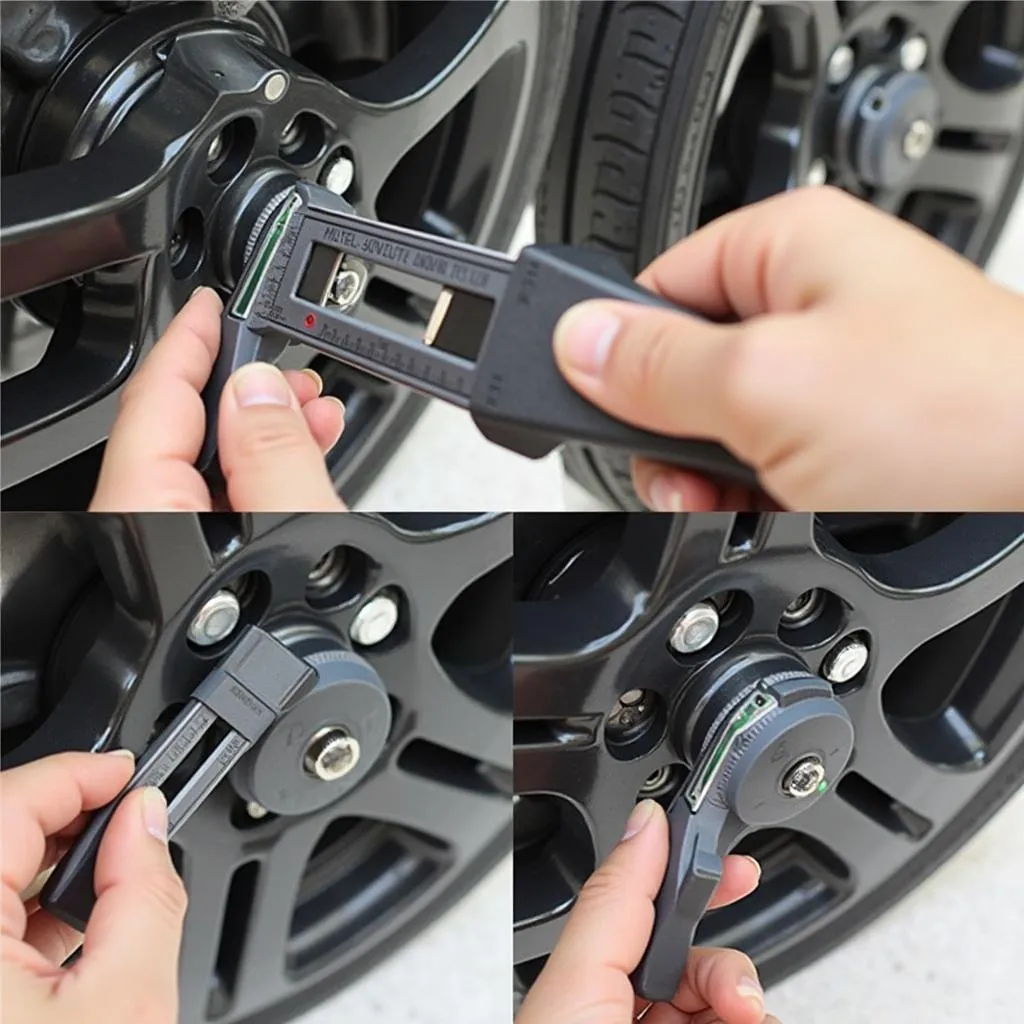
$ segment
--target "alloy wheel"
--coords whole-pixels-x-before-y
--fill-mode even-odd
[[[669,804],[688,779],[680,725],[690,681],[750,656],[783,654],[830,681],[855,726],[855,751],[849,767],[821,800],[783,828],[756,831],[739,849],[760,859],[765,873],[757,894],[705,918],[698,937],[706,944],[736,946],[755,956],[769,980],[778,979],[836,944],[916,884],[1007,798],[1024,775],[1024,692],[1020,672],[1024,648],[1024,520],[1019,516],[936,517],[918,516],[689,515],[676,517],[641,514],[516,523],[515,696],[515,955],[520,982],[527,985],[550,952],[582,881],[617,842],[631,807],[644,796]]]
[[[464,3],[255,3],[240,20],[217,20],[206,4],[5,4],[2,237],[4,356],[3,423],[5,506],[81,508],[88,499],[122,385],[173,314],[200,283],[229,290],[241,269],[247,239],[265,202],[298,178],[319,181],[345,196],[361,213],[455,238],[502,246],[509,241],[540,171],[565,61],[559,55],[572,25],[569,6],[475,1]],[[292,346],[281,365],[314,367],[347,407],[347,432],[328,460],[336,482],[351,500],[369,483],[423,406],[412,394]],[[381,269],[369,285],[368,317],[402,333],[420,331],[435,297],[429,285]]]
[[[169,721],[246,625],[256,623],[320,669],[319,683],[230,774],[175,837],[171,852],[191,894],[181,962],[181,1018],[184,1022],[281,1020],[332,992],[435,917],[507,851],[510,779],[509,606],[512,520],[507,516],[301,516],[297,517],[25,516],[4,516],[3,669],[4,767],[63,750],[128,746],[138,753]],[[359,739],[359,759],[350,773],[334,777],[315,763],[325,737],[345,729]]]

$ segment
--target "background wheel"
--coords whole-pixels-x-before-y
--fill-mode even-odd
[[[1024,781],[1024,517],[725,515],[657,516],[646,514],[516,518],[515,715],[515,956],[520,984],[527,987],[542,965],[585,878],[616,842],[635,801],[648,796],[667,804],[687,779],[672,725],[688,680],[696,671],[755,647],[797,652],[812,672],[828,678],[856,725],[855,758],[828,796],[784,827],[757,831],[739,847],[762,860],[764,879],[754,896],[707,916],[698,935],[705,944],[738,946],[756,958],[767,982],[775,982],[834,948],[913,889],[985,823]],[[702,600],[718,606],[719,627],[708,645],[687,655],[671,651],[667,637],[684,611]],[[862,657],[838,671],[834,652],[859,643]]]
[[[575,5],[566,3],[429,2],[259,2],[239,20],[216,20],[212,4],[3,4],[3,262],[5,279],[30,264],[39,280],[19,278],[16,301],[0,305],[3,382],[3,499],[6,509],[78,509],[87,506],[120,390],[141,356],[200,282],[228,289],[239,269],[239,244],[263,201],[298,177],[320,181],[346,196],[362,214],[500,248],[508,245],[541,174],[567,66]],[[424,407],[411,392],[291,346],[281,365],[315,367],[325,379],[325,391],[346,401],[346,435],[329,456],[330,469],[343,496],[355,502],[384,465]],[[380,272],[369,286],[366,307],[369,317],[408,334],[421,330],[437,290]],[[187,46],[203,50],[203,65],[219,63],[233,74],[197,83],[174,54]],[[262,92],[262,76],[280,65],[288,70],[291,85],[270,107]],[[26,259],[28,242],[65,257],[59,278],[52,259]],[[195,90],[195,103],[160,100],[162,86],[180,96]]]
[[[587,244],[613,253],[634,273],[674,242],[717,215],[797,185],[830,181],[917,225],[981,265],[1000,237],[1024,174],[1024,2],[877,3],[787,2],[775,3],[607,0],[583,5],[567,94],[537,206],[537,230],[542,241]],[[862,159],[854,146],[861,103],[889,103],[899,115],[912,106],[927,128],[909,158],[898,151],[886,168]],[[587,445],[564,448],[568,472],[598,497],[622,508],[641,508],[630,481],[628,459]]]
[[[377,517],[354,514],[286,517],[35,515],[6,514],[3,519],[3,654],[0,687],[4,768],[58,751],[128,746],[138,753],[169,721],[246,624],[256,623],[321,668],[320,682],[226,778],[173,839],[172,853],[191,894],[181,961],[182,1024],[281,1022],[335,993],[445,912],[508,852],[511,769],[509,744],[511,517],[486,515]],[[341,724],[361,741],[360,763],[348,777],[320,782],[302,774],[299,752],[324,727]],[[360,733],[344,683],[328,671],[338,651],[354,652],[381,684],[375,722],[390,711],[391,729]],[[229,590],[240,606],[240,626],[209,644],[194,643],[187,628],[212,595]],[[364,610],[371,599],[392,601],[391,629],[368,630]]]

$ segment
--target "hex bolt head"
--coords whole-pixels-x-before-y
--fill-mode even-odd
[[[223,589],[218,591],[204,603],[194,617],[188,628],[187,637],[191,642],[199,646],[210,646],[223,640],[233,632],[239,622],[241,609],[236,595],[231,590]]]
[[[246,803],[245,810],[248,817],[254,820],[259,820],[264,818],[269,814],[268,810],[256,801],[250,801]]]
[[[855,54],[851,46],[847,44],[840,44],[833,51],[828,60],[826,71],[827,82],[831,85],[839,85],[846,81],[851,75],[855,65]]]
[[[720,624],[719,611],[711,601],[702,601],[689,608],[676,622],[670,635],[669,644],[672,649],[683,654],[694,653],[708,646],[717,634]]]
[[[345,194],[353,184],[355,173],[355,164],[348,156],[340,155],[326,165],[320,177],[321,184],[335,194],[341,196]]]
[[[828,168],[824,159],[820,158],[816,158],[811,162],[806,173],[805,180],[805,185],[816,187],[822,186],[827,183],[828,177]]]
[[[788,795],[797,799],[804,799],[814,794],[825,780],[826,774],[824,764],[816,755],[809,755],[788,770],[782,781],[782,789]]]
[[[865,667],[869,658],[869,649],[865,640],[859,637],[847,637],[839,642],[826,657],[822,666],[822,675],[830,682],[836,684],[846,683],[856,677]]]
[[[368,600],[357,612],[350,628],[350,636],[353,642],[363,647],[375,646],[387,638],[392,632],[397,624],[399,616],[398,602],[388,593],[379,593]]]
[[[349,261],[343,265],[333,282],[331,290],[331,301],[343,311],[350,309],[357,303],[362,296],[368,279],[368,272],[364,265],[355,261]]]
[[[289,81],[287,75],[282,72],[276,72],[268,77],[264,86],[263,93],[266,100],[270,102],[275,102],[283,96],[287,88]]]
[[[918,118],[911,123],[903,138],[902,145],[903,153],[908,159],[917,161],[921,159],[931,150],[935,137],[935,126],[925,118]]]
[[[312,738],[307,746],[303,759],[303,765],[307,774],[322,781],[336,781],[351,771],[358,762],[360,754],[360,746],[357,740],[344,729],[338,726],[330,726],[319,730]]]
[[[901,45],[899,51],[900,66],[904,71],[911,72],[919,70],[924,64],[928,55],[928,43],[922,35],[911,35]]]
[[[620,704],[624,706],[632,706],[641,703],[646,695],[644,689],[634,688],[623,693],[618,699]]]

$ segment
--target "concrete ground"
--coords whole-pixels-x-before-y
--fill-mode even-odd
[[[918,890],[854,940],[769,993],[769,1008],[786,1024],[959,1024],[964,1021],[1010,1022],[1022,1019],[1019,969],[1024,960],[1024,888],[1020,868],[1024,837],[1024,793],[1018,795],[963,851]],[[343,994],[300,1019],[302,1024],[385,1019],[433,1024],[463,1024],[508,1021],[510,1011],[511,865],[508,861],[453,912],[400,953]],[[581,492],[565,485],[557,458],[534,463],[502,451],[482,440],[461,412],[436,406],[428,412],[362,504],[367,509],[487,509],[543,510],[588,507],[594,504]],[[1017,207],[1014,226],[992,264],[993,275],[1024,292],[1024,197]]]

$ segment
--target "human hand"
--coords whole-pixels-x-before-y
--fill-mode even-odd
[[[1020,508],[1024,502],[1024,343],[1024,298],[995,285],[975,267],[915,229],[832,188],[790,192],[722,217],[664,253],[640,275],[637,281],[682,306],[723,322],[709,323],[669,311],[615,302],[587,302],[568,312],[556,330],[555,357],[571,385],[609,413],[633,424],[670,435],[717,440],[755,469],[766,495],[717,486],[691,473],[639,459],[634,466],[634,483],[644,503],[663,511],[759,508],[766,503],[801,510]]]
[[[60,965],[83,942],[80,934],[39,907],[35,898],[23,902],[22,895],[40,872],[51,867],[85,823],[84,812],[97,809],[112,800],[130,779],[134,760],[127,754],[64,753],[0,773],[0,816],[3,838],[0,859],[2,866],[2,1017],[9,1024],[176,1024],[178,959],[187,897],[171,862],[166,842],[167,808],[160,790],[144,789],[129,794],[122,802],[106,830],[96,863],[95,885],[98,898],[89,921],[81,957],[67,969]]]
[[[190,298],[122,391],[121,407],[110,434],[91,511],[210,511],[213,503],[207,485],[194,465],[203,441],[205,414],[201,393],[211,373],[220,341],[221,301],[212,289],[202,288]],[[344,408],[338,399],[319,397],[323,382],[311,371],[282,371],[266,363],[253,363],[238,369],[223,392],[219,412],[218,449],[230,507],[237,511],[336,511],[344,508],[331,483],[322,455],[341,438]]]
[[[668,864],[669,826],[664,810],[649,799],[637,805],[627,824],[624,838],[583,887],[557,944],[525,1000],[515,1022],[521,1024],[627,1024],[643,1013],[644,1024],[780,1024],[775,1017],[765,1015],[763,994],[754,965],[744,953],[725,949],[693,949],[677,994],[671,1003],[649,1004],[634,994],[630,979],[646,948],[654,923],[654,901]],[[729,856],[711,908],[733,903],[754,891],[761,871],[749,857]]]

